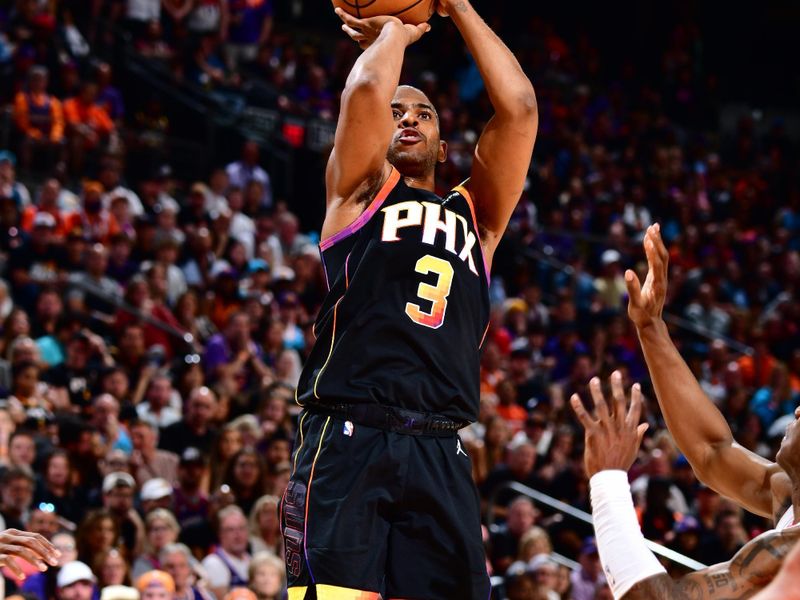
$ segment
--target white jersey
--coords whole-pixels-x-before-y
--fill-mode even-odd
[[[789,508],[779,521],[777,522],[775,530],[780,531],[788,528],[793,526],[794,522],[794,509],[792,505]],[[800,523],[797,524],[800,525]]]

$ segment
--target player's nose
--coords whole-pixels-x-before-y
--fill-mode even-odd
[[[402,128],[411,127],[415,127],[418,125],[418,121],[416,117],[411,113],[406,113],[401,120],[401,124]]]

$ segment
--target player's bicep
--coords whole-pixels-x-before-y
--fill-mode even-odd
[[[734,442],[733,443],[709,448],[705,454],[701,465],[694,465],[698,478],[717,492],[733,500],[751,512],[769,518],[773,517],[773,508],[771,482],[772,477],[781,467]]]
[[[538,115],[534,107],[515,116],[507,115],[494,115],[484,129],[477,145],[468,188],[474,200],[477,219],[490,238],[486,242],[489,252],[493,251],[503,233],[523,191],[531,159],[538,126]]]
[[[349,199],[363,182],[382,170],[385,164],[388,147],[391,139],[393,124],[389,103],[385,101],[377,86],[367,82],[352,85],[345,89],[342,96],[342,105],[335,135],[334,148],[328,163],[327,177],[328,199]]]

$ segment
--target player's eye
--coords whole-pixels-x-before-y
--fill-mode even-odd
[[[401,111],[394,109],[393,108],[392,114],[394,119],[398,119],[402,118],[402,114]]]
[[[427,112],[424,112],[420,113],[420,118],[426,120],[430,120],[432,117],[431,113]]]

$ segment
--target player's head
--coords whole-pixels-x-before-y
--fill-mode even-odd
[[[800,484],[800,406],[795,411],[795,420],[787,427],[785,436],[782,441],[781,445],[776,457],[777,462],[791,478],[794,485]]]
[[[447,154],[447,145],[440,140],[439,121],[438,114],[430,101],[424,93],[416,88],[404,85],[398,87],[391,104],[395,127],[387,157],[390,163],[398,169],[403,175],[413,177],[423,177],[429,175],[435,168],[437,162],[445,162]]]

